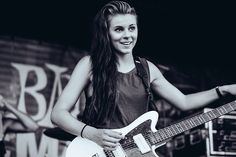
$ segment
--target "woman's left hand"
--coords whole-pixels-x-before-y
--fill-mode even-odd
[[[222,94],[223,95],[231,94],[232,95],[236,96],[236,84],[233,84],[229,85],[224,85],[220,87],[220,91]]]

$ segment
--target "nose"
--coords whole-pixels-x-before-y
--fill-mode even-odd
[[[127,28],[124,32],[124,33],[123,37],[126,38],[127,38],[131,37],[131,33]]]

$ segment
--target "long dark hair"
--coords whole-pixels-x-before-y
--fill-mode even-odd
[[[91,103],[87,107],[87,112],[85,116],[86,121],[94,124],[99,123],[99,124],[103,123],[106,118],[111,118],[114,112],[115,108],[116,93],[117,69],[117,58],[115,54],[114,49],[110,41],[109,32],[109,19],[113,16],[119,14],[131,14],[137,16],[135,11],[133,7],[131,7],[128,3],[121,1],[111,1],[104,6],[97,14],[95,17],[93,25],[93,34],[91,49],[91,56],[93,80],[92,82],[93,88],[93,94],[91,99]]]

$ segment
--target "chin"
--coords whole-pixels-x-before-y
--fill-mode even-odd
[[[121,54],[131,54],[133,52],[131,51],[120,51]]]
[[[119,51],[121,52],[119,53],[127,54],[132,53],[132,50],[134,49],[123,49]]]

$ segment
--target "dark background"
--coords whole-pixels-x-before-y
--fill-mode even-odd
[[[135,7],[139,17],[139,37],[135,52],[142,56],[146,56],[159,63],[176,65],[180,66],[197,67],[204,67],[215,66],[229,68],[235,65],[234,52],[236,52],[235,43],[235,20],[236,10],[234,1],[218,1],[212,0],[208,1],[190,0],[179,1],[163,0],[128,0]],[[84,0],[75,2],[65,1],[43,2],[39,1],[29,2],[15,2],[1,3],[0,8],[0,35],[13,36],[50,42],[59,44],[68,45],[79,48],[83,50],[89,50],[91,34],[91,26],[92,20],[96,13],[108,0]]]
[[[136,54],[147,57],[156,63],[162,65],[170,70],[161,69],[166,78],[184,93],[190,93],[212,88],[218,85],[235,83],[236,78],[234,53],[236,52],[235,41],[235,28],[236,2],[227,0],[226,1],[208,0],[203,1],[195,0],[174,1],[168,0],[129,0],[129,2],[134,5],[139,16],[139,38],[135,50]],[[88,51],[91,37],[91,28],[92,20],[97,12],[108,0],[84,0],[75,2],[65,1],[35,2],[0,2],[0,36],[7,37],[1,46],[0,56],[4,56],[0,62],[2,71],[12,74],[13,73],[2,65],[12,66],[8,63],[20,61],[17,58],[21,55],[22,60],[31,65],[38,65],[45,68],[44,63],[52,63],[56,65],[69,66],[72,70],[79,56],[83,55],[84,50]],[[163,102],[158,104],[160,108],[159,112],[160,116],[159,124],[163,127],[174,121],[197,112],[195,110],[184,113],[170,105]],[[173,148],[174,156],[189,156],[198,157],[202,154],[206,154],[205,139],[200,139],[200,143],[193,145],[189,144],[190,132],[185,135],[186,146],[181,149]],[[3,75],[8,77],[7,82],[16,78],[9,75]],[[172,153],[172,146],[164,151],[166,153]],[[54,83],[51,78],[55,76],[48,74],[50,84]],[[20,40],[15,40],[15,38],[30,39],[29,42]],[[8,89],[8,84],[3,81],[0,82]],[[210,107],[216,106],[224,102],[224,101],[211,105]],[[63,46],[54,48],[53,43]],[[76,50],[67,49],[66,46],[76,48]],[[45,92],[46,95],[51,92]],[[36,40],[35,44],[32,40]]]

